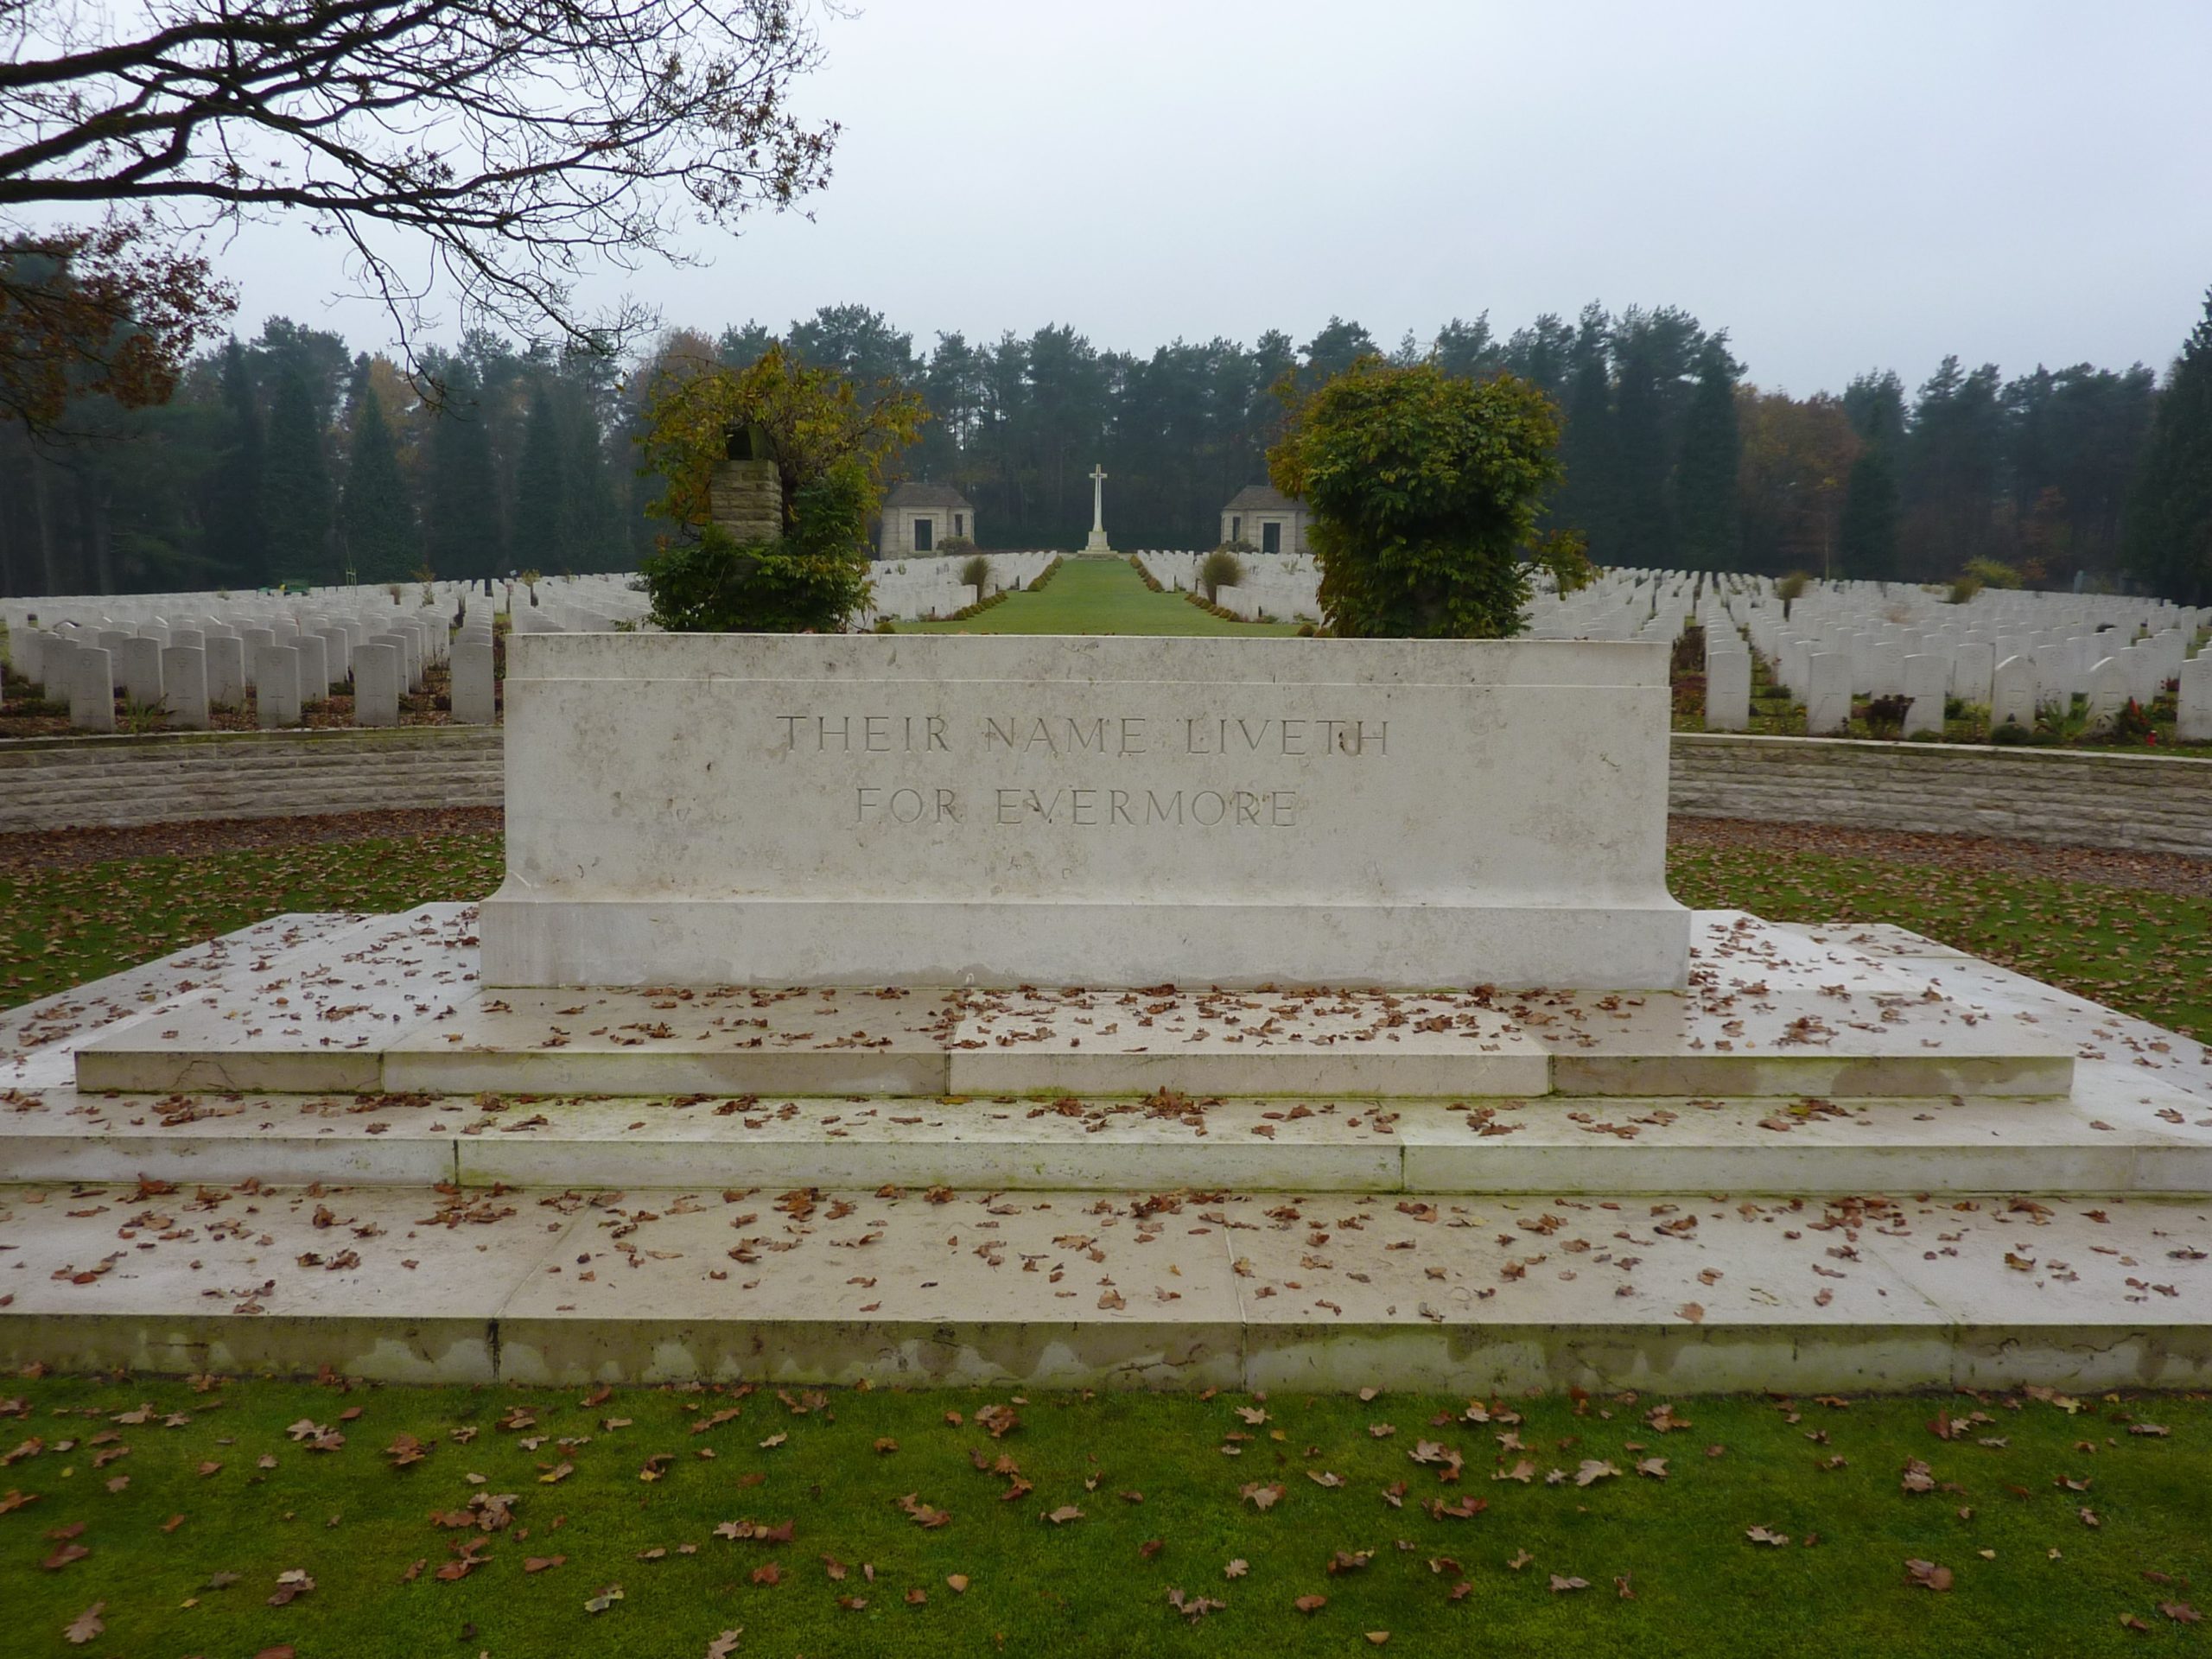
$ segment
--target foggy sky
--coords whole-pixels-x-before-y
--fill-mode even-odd
[[[1305,0],[875,0],[855,16],[822,19],[829,63],[798,89],[799,109],[846,126],[815,219],[755,217],[741,237],[700,231],[705,270],[649,269],[603,285],[660,306],[668,322],[714,329],[753,317],[779,329],[821,304],[857,302],[882,310],[925,352],[939,329],[983,338],[1059,321],[1121,350],[1283,327],[1302,343],[1334,313],[1364,322],[1384,344],[1486,309],[1501,335],[1543,311],[1671,302],[1726,329],[1752,380],[1804,395],[1879,365],[1917,385],[1947,351],[2013,372],[2082,361],[2166,368],[2212,283],[2212,6],[2200,1],[1618,3],[1313,3]],[[241,289],[240,332],[279,312],[373,346],[391,332],[372,306],[337,303],[330,245],[294,228],[245,232],[220,259]]]

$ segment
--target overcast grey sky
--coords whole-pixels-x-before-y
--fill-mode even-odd
[[[1333,313],[1363,321],[1385,344],[1487,309],[1501,334],[1543,311],[1672,302],[1730,332],[1755,381],[1805,394],[1878,365],[1917,385],[1947,351],[2020,372],[2038,363],[2166,364],[2196,316],[2212,267],[2212,0],[1617,3],[1368,0],[874,0],[851,16],[823,19],[828,65],[798,91],[801,109],[844,123],[833,177],[808,219],[757,218],[741,237],[700,232],[706,269],[641,271],[626,284],[677,322],[712,329],[753,316],[778,327],[826,302],[876,307],[927,349],[939,329],[983,336],[1063,321],[1117,349],[1283,327],[1302,343]],[[223,262],[243,287],[242,327],[278,311],[368,342],[389,332],[364,304],[331,306],[327,246],[289,231],[242,236]]]

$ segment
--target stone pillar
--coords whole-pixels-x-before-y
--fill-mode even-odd
[[[2178,709],[2176,733],[2177,741],[2187,742],[2212,742],[2212,646],[2208,647],[2194,658],[2184,663],[2180,669]]]
[[[252,661],[257,703],[257,725],[264,729],[299,726],[301,720],[301,687],[298,650],[293,645],[272,644],[257,648]]]
[[[162,702],[162,644],[155,639],[134,636],[124,639],[111,653],[118,678],[127,700],[151,708]]]
[[[247,688],[244,640],[233,634],[209,634],[205,645],[207,696],[211,706],[235,709],[243,706]]]
[[[776,542],[783,537],[783,498],[779,476],[773,461],[728,459],[715,463],[709,479],[709,515],[712,522],[740,543]]]
[[[112,654],[107,650],[96,645],[77,647],[70,664],[69,697],[71,725],[80,729],[100,732],[115,730]]]
[[[1705,694],[1705,725],[1707,731],[1740,732],[1748,729],[1751,685],[1751,659],[1748,652],[1738,650],[1707,650]]]
[[[1948,679],[1948,667],[1940,654],[1923,651],[1904,658],[1903,666],[1904,695],[1911,700],[1903,724],[1903,734],[1908,737],[1922,732],[1942,733]]]
[[[455,723],[490,724],[496,719],[493,642],[487,632],[464,631],[453,647],[451,673],[451,715]]]
[[[206,730],[210,725],[207,652],[202,645],[173,645],[162,651],[162,664],[169,724],[181,729]],[[179,630],[180,635],[191,631]]]
[[[1852,709],[1852,681],[1849,656],[1837,651],[1815,653],[1808,662],[1808,688],[1806,701],[1808,734],[1813,735],[1834,734],[1847,730]]]
[[[357,647],[353,653],[355,723],[365,727],[391,727],[399,724],[401,652],[397,643],[382,640]]]

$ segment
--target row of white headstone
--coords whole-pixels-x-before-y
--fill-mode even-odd
[[[2086,700],[2089,729],[2108,729],[2131,702],[2145,709],[2170,683],[2178,688],[2177,739],[2192,742],[2212,741],[2212,655],[2196,644],[2212,613],[2144,599],[2010,593],[1975,596],[1987,603],[1941,604],[1918,590],[1859,584],[1818,584],[1786,607],[1758,579],[1723,578],[1695,589],[1695,616],[1705,635],[1707,728],[1713,730],[1747,729],[1753,649],[1770,664],[1773,677],[1806,709],[1808,733],[1827,735],[1847,729],[1855,695],[1904,699],[1904,734],[1941,734],[1949,700],[1988,710],[1992,730],[2009,723],[2031,730],[2041,709],[2070,710],[2077,696]],[[1678,594],[1663,589],[1658,610],[1670,614]]]
[[[1246,620],[1262,618],[1317,620],[1320,614],[1318,567],[1310,555],[1240,552],[1235,555],[1241,570],[1237,582],[1218,587],[1213,601]],[[1209,553],[1202,551],[1146,550],[1136,554],[1144,569],[1166,588],[1191,592],[1200,588],[1200,570]]]
[[[976,553],[908,556],[872,563],[869,572],[872,584],[871,603],[856,621],[862,629],[872,628],[880,619],[919,620],[946,617],[1000,591],[1026,588],[1061,555],[1049,550],[993,550],[981,555],[989,564],[988,578],[982,591],[962,580],[965,568]]]
[[[480,594],[456,632],[447,610],[359,589],[296,596],[163,595],[105,596],[94,607],[83,601],[34,601],[10,607],[7,639],[10,666],[50,700],[67,702],[72,726],[97,733],[115,730],[117,695],[173,728],[207,729],[215,709],[243,707],[251,691],[257,725],[271,729],[300,726],[308,708],[350,684],[358,725],[397,726],[404,693],[423,690],[426,669],[442,662],[451,665],[453,719],[488,724],[495,712],[491,602]]]

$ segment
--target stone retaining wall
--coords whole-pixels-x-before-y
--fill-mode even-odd
[[[2212,760],[2139,754],[1844,740],[1676,734],[1673,739],[1669,810],[1677,816],[1834,824],[1852,828],[1982,836],[2049,843],[2173,853],[2212,858]]]
[[[88,825],[123,826],[167,822],[502,804],[503,730],[489,727],[422,727],[385,729],[127,735],[26,740],[0,742],[0,833]]]
[[[2043,750],[1677,733],[1672,740],[1671,810],[1678,816],[1823,823],[2212,856],[2212,760]],[[497,728],[428,727],[390,730],[129,735],[0,741],[0,833],[70,827],[502,804],[503,730]]]

